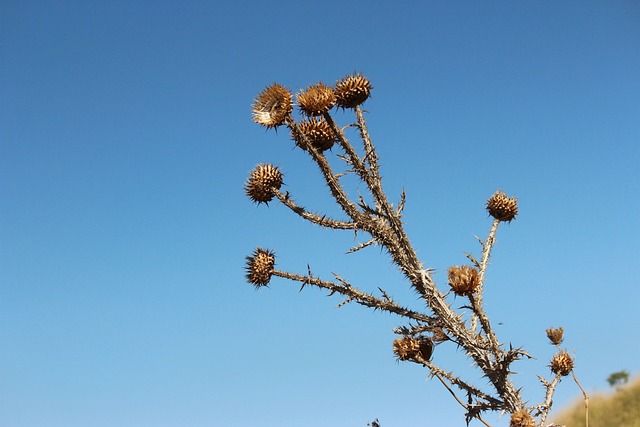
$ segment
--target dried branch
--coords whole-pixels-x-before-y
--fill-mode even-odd
[[[339,221],[330,219],[325,216],[322,216],[308,212],[302,207],[297,205],[290,197],[288,193],[282,193],[279,189],[274,191],[278,200],[302,218],[320,226],[335,229],[356,229],[357,225],[353,222]]]
[[[537,412],[536,416],[540,416],[540,424],[544,424],[545,421],[552,406],[552,399],[555,392],[555,388],[560,382],[562,378],[562,374],[556,374],[552,381],[549,382],[539,375],[538,377],[545,386],[545,398],[542,404],[535,406],[534,408]]]
[[[302,148],[310,154],[313,159],[318,165],[325,179],[325,181],[330,190],[332,195],[338,204],[348,216],[357,222],[358,219],[362,219],[362,215],[348,197],[340,184],[336,175],[333,171],[324,155],[314,148],[313,145],[304,134],[299,131],[297,124],[290,114],[286,118],[287,125],[292,129],[293,133],[301,135],[300,141],[303,141],[305,145]]]
[[[322,280],[309,274],[306,276],[277,270],[273,270],[271,275],[298,282],[304,285],[310,285],[330,291],[330,295],[337,293],[347,297],[361,305],[372,308],[396,314],[403,317],[430,324],[434,322],[433,318],[398,305],[396,303],[377,298],[370,294],[365,293],[345,282],[342,284]],[[337,277],[339,281],[343,280]]]
[[[463,381],[452,373],[445,371],[431,362],[430,360],[425,359],[418,354],[415,357],[415,361],[429,368],[432,375],[442,377],[463,391],[478,399],[479,404],[481,404],[487,409],[496,409],[504,407],[504,402],[497,398],[491,396],[471,385]]]
[[[357,120],[361,138],[365,149],[365,160],[369,163],[371,175],[375,179],[380,179],[378,168],[378,158],[373,144],[369,135],[365,119],[360,105],[357,105],[354,110]]]
[[[482,410],[479,405],[466,404],[461,401],[455,393],[443,379],[439,374],[435,373],[432,375],[435,376],[460,405],[467,411],[467,423],[473,418],[477,419],[481,422],[488,427],[491,427],[488,423],[481,418],[479,414]],[[485,408],[485,410],[489,408]]]
[[[378,240],[375,238],[373,238],[364,243],[358,243],[357,246],[353,247],[346,252],[347,254],[352,253],[354,253],[358,251],[373,245],[379,244]]]
[[[404,187],[401,193],[400,200],[398,204],[398,206],[396,210],[396,214],[397,216],[401,216],[404,210],[405,205],[406,201],[406,193],[404,189]]]
[[[482,297],[483,291],[484,280],[488,263],[492,249],[495,243],[495,236],[497,232],[500,220],[496,218],[494,218],[488,237],[484,243],[479,239],[482,245],[482,254],[481,261],[479,265],[479,280],[480,286],[471,302],[474,308],[471,323],[471,328],[474,333],[477,329],[477,324],[480,320],[481,325],[491,344],[494,349],[499,345],[495,336],[491,330],[491,327],[488,319],[484,313]]]

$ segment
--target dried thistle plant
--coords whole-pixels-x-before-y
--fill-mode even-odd
[[[247,258],[246,277],[248,282],[258,288],[266,286],[276,277],[323,289],[346,298],[339,306],[352,302],[397,315],[407,323],[394,329],[400,337],[393,342],[392,349],[398,360],[418,363],[427,368],[431,376],[437,378],[464,409],[467,423],[473,419],[489,425],[482,417],[485,412],[509,413],[511,427],[543,426],[552,405],[552,398],[556,387],[563,377],[573,373],[574,361],[568,353],[559,349],[549,365],[553,377],[551,381],[539,376],[545,390],[544,400],[539,405],[530,405],[523,401],[520,391],[512,381],[512,363],[531,356],[525,351],[500,342],[483,305],[484,279],[500,222],[512,222],[518,213],[518,200],[499,189],[487,200],[486,209],[493,219],[487,239],[480,239],[482,257],[478,260],[468,253],[472,266],[453,266],[448,269],[448,285],[457,298],[466,298],[468,303],[457,309],[453,308],[445,293],[438,288],[432,276],[432,270],[423,265],[405,231],[402,219],[406,196],[403,190],[398,204],[393,205],[383,190],[376,149],[370,137],[361,105],[368,99],[373,87],[363,74],[351,74],[330,86],[319,81],[296,94],[297,107],[305,118],[297,121],[294,117],[294,97],[284,85],[274,84],[260,92],[253,105],[253,121],[269,129],[286,126],[295,142],[317,165],[332,196],[346,218],[338,219],[311,212],[295,203],[289,194],[280,191],[284,176],[278,167],[268,164],[258,164],[245,183],[245,193],[255,204],[268,203],[275,198],[297,215],[314,224],[338,230],[351,230],[368,236],[368,240],[347,251],[352,253],[374,245],[383,247],[428,308],[425,313],[408,309],[394,301],[385,290],[380,289],[381,296],[364,292],[336,275],[335,280],[324,280],[308,272],[299,274],[276,269],[274,251],[258,248]],[[437,343],[451,343],[463,348],[466,355],[488,380],[490,384],[479,387],[441,368],[432,360]],[[350,198],[339,177],[352,173],[367,187],[369,202],[361,196],[356,200]],[[334,108],[353,111],[355,122],[339,128],[331,113]],[[557,346],[562,342],[564,330],[550,328],[546,332],[551,343]],[[326,153],[345,161],[346,171],[336,174]],[[347,137],[344,130],[350,127],[356,127],[361,145],[357,148]]]

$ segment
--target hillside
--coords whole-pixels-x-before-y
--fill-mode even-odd
[[[627,384],[612,392],[593,394],[589,396],[589,427],[640,427],[640,377],[636,377]],[[576,427],[585,426],[585,419],[584,402],[581,397],[568,407],[560,411],[551,418],[558,424],[570,427]]]

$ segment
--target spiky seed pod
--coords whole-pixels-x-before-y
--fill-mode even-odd
[[[557,328],[550,328],[546,330],[547,337],[548,337],[552,344],[557,345],[562,344],[564,331],[562,327],[561,327]]]
[[[313,117],[309,119],[303,119],[298,125],[298,132],[292,131],[293,138],[299,146],[304,147],[306,145],[302,140],[302,136],[306,137],[309,142],[318,150],[321,152],[328,150],[332,147],[336,140],[336,135],[331,127],[324,118],[317,118]]]
[[[330,110],[335,104],[336,100],[336,96],[333,89],[320,82],[319,82],[314,85],[310,86],[306,89],[300,92],[297,96],[297,101],[300,108],[307,116],[319,116]]]
[[[278,191],[283,183],[283,176],[278,167],[270,164],[258,164],[251,173],[244,187],[246,195],[255,203],[267,203],[272,200],[277,189]]]
[[[535,422],[533,418],[527,410],[521,409],[511,414],[510,423],[510,427],[535,427]]]
[[[421,337],[413,338],[415,337],[404,336],[393,341],[393,350],[399,360],[412,360],[419,356],[425,360],[430,360],[433,350],[433,344],[431,340],[425,337]]]
[[[271,278],[275,264],[275,256],[273,252],[268,250],[257,247],[251,256],[246,256],[246,277],[248,282],[258,288],[267,285]]]
[[[252,119],[254,122],[269,128],[276,128],[285,123],[287,117],[293,110],[293,100],[290,91],[285,87],[279,84],[275,83],[262,91],[255,100],[252,106],[253,110]]]
[[[487,202],[486,208],[491,216],[500,221],[509,222],[513,220],[518,213],[517,198],[514,197],[510,198],[504,192],[499,190],[492,195]]]
[[[567,351],[562,351],[553,356],[550,366],[552,372],[557,375],[567,376],[573,369],[574,365],[574,361]]]
[[[480,285],[480,278],[479,271],[473,267],[462,265],[464,266],[453,266],[448,269],[447,274],[448,272],[449,285],[455,294],[461,296],[467,296],[472,294],[477,290]]]
[[[361,74],[353,75],[349,75],[336,82],[335,90],[336,96],[336,104],[342,108],[353,108],[363,103],[370,95],[371,91],[373,88],[368,79]]]

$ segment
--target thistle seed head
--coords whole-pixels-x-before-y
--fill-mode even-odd
[[[292,130],[292,134],[296,144],[302,147],[305,147],[306,143],[302,140],[304,136],[318,151],[322,152],[331,148],[336,140],[335,132],[323,117],[317,118],[313,117],[309,119],[303,119],[298,125],[298,133]]]
[[[269,283],[275,266],[275,256],[273,252],[262,248],[257,248],[252,255],[246,257],[246,264],[245,268],[247,281],[251,284],[258,288],[265,286]]]
[[[307,116],[319,116],[330,110],[335,104],[336,100],[336,96],[333,89],[320,82],[319,82],[300,92],[297,96],[297,101],[300,108]]]
[[[535,427],[535,422],[533,418],[528,411],[527,412],[524,408],[512,413],[510,420],[510,427]]]
[[[278,167],[270,164],[258,164],[251,173],[245,185],[244,189],[247,196],[255,203],[267,203],[272,200],[277,189],[278,191],[283,183],[283,176]]]
[[[486,208],[491,216],[500,221],[509,222],[513,220],[518,213],[517,198],[514,197],[510,198],[504,192],[499,190],[494,193],[487,202]]]
[[[336,104],[342,108],[353,108],[367,100],[373,88],[368,79],[361,74],[349,75],[336,82],[335,90],[336,96]]]
[[[561,344],[563,340],[563,337],[564,331],[562,327],[561,327],[554,329],[555,328],[550,328],[546,330],[547,337],[548,337],[552,344],[557,345]]]
[[[552,372],[557,375],[566,376],[572,371],[574,366],[574,362],[572,358],[567,351],[562,351],[553,356],[550,366]]]
[[[253,111],[252,118],[253,121],[267,128],[276,128],[285,123],[286,119],[293,110],[293,100],[290,91],[285,87],[279,84],[276,83],[264,89],[255,100],[252,106]]]
[[[464,266],[453,266],[449,268],[447,272],[448,276],[449,284],[455,294],[461,296],[467,296],[472,294],[477,290],[480,285],[480,277],[479,272],[475,267]]]
[[[430,359],[433,351],[433,344],[431,340],[425,337],[414,337],[404,336],[393,341],[393,350],[398,360],[406,361],[407,360],[413,360],[419,356],[423,359],[428,360]]]

